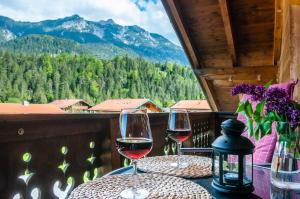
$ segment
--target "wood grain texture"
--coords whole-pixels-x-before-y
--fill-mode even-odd
[[[176,15],[180,16],[181,28],[176,29],[179,36],[189,38],[187,46],[193,46],[195,57],[201,58],[201,68],[192,64],[201,86],[211,106],[214,111],[234,111],[238,101],[234,100],[230,97],[230,88],[239,83],[246,82],[260,84],[273,78],[275,83],[277,79],[278,66],[276,68],[282,44],[281,29],[281,7],[280,0],[188,0],[165,0],[166,8],[173,7],[173,12],[167,12],[172,22],[178,26],[178,20],[172,20]],[[230,70],[233,66],[242,70]],[[223,83],[228,86],[224,89]],[[189,50],[185,51],[189,54]]]
[[[232,63],[233,66],[236,66],[237,62],[237,58],[235,46],[235,42],[232,28],[230,19],[230,15],[227,3],[227,0],[219,0],[219,3],[221,11],[223,21],[224,25],[227,42],[229,54],[231,55]]]
[[[290,78],[290,72],[291,50],[291,22],[290,9],[290,5],[289,1],[283,1],[282,16],[282,35],[281,48],[279,64],[280,68],[279,69],[279,81],[282,82],[288,81]]]
[[[292,20],[291,18],[292,23],[291,34],[291,54],[290,73],[290,79],[295,80],[300,79],[300,5],[292,5],[291,8],[291,14]],[[300,102],[300,88],[299,84],[295,86],[293,98],[298,102]]]
[[[119,130],[119,126],[118,122],[119,114],[65,114],[53,115],[41,114],[37,115],[31,114],[26,115],[0,115],[0,127],[1,131],[0,146],[0,198],[13,198],[14,194],[19,193],[23,194],[23,198],[30,198],[28,191],[30,191],[35,187],[41,188],[42,194],[41,198],[56,198],[53,193],[53,186],[56,180],[60,180],[64,189],[66,185],[67,178],[71,176],[75,179],[75,187],[83,182],[83,174],[88,170],[92,176],[96,167],[100,175],[102,175],[112,170],[112,168],[117,168],[122,166],[120,155],[116,153],[115,144],[115,139]],[[155,141],[151,152],[149,156],[164,154],[163,149],[167,142],[165,139],[168,120],[168,113],[150,113],[149,118],[153,137]],[[215,113],[211,112],[203,112],[199,113],[189,113],[193,133],[203,133],[203,130],[211,132],[211,142],[214,138],[215,120]],[[18,177],[23,174],[26,169],[35,173],[27,187]],[[31,152],[32,159],[28,165],[22,159],[22,155],[26,152]],[[70,165],[64,175],[58,166],[65,160]],[[86,160],[93,154],[96,158],[93,166]],[[60,148],[64,146],[68,147],[68,153],[63,157]],[[24,134],[19,136],[16,130],[23,128]],[[90,142],[95,142],[95,147],[90,149]],[[186,142],[187,146],[191,147],[191,142]]]
[[[287,2],[291,5],[300,5],[300,0],[287,0]]]
[[[206,92],[208,101],[210,106],[212,110],[218,112],[216,111],[220,111],[219,106],[217,100],[217,98],[214,92],[212,87],[204,77],[200,77],[200,81],[202,82],[203,87],[202,87]]]
[[[177,34],[186,52],[191,64],[193,69],[198,69],[204,67],[204,64],[202,59],[195,46],[195,42],[191,39],[190,33],[188,30],[184,20],[183,21],[182,10],[181,12],[182,7],[174,0],[162,0],[162,2],[167,13]],[[200,77],[197,77],[198,80],[200,85],[203,90],[206,97],[207,99],[209,91],[205,90],[205,85],[203,85],[203,83],[200,79]],[[215,99],[211,98],[210,97],[209,103],[212,107],[214,103],[213,100]]]
[[[182,21],[182,17],[179,8],[178,8],[173,0],[163,0],[162,2],[172,22],[173,26],[177,32],[182,44],[186,51],[190,61],[193,66],[193,67],[197,68],[200,66],[199,61],[197,56],[198,56],[195,51],[195,48],[193,47],[193,43],[190,39],[189,34],[186,29],[185,26],[184,22]]]
[[[251,67],[247,66],[249,67],[228,68],[204,68],[195,70],[195,72],[196,74],[201,76],[216,75],[226,75],[242,73],[251,73],[258,74],[270,72],[275,74],[278,69],[278,67],[276,66],[261,66]]]
[[[282,17],[283,11],[283,0],[275,0],[275,14],[274,31],[274,42],[273,47],[274,45],[273,52],[274,65],[277,65],[279,61],[280,57],[281,46],[282,36],[282,31],[283,15]]]

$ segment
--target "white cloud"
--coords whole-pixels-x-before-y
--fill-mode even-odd
[[[54,19],[72,15],[74,14],[78,14],[86,19],[95,21],[104,20],[111,18],[117,23],[124,25],[137,25],[144,28],[148,31],[160,34],[164,36],[173,42],[179,44],[178,40],[166,13],[162,5],[161,1],[153,2],[154,1],[140,2],[144,9],[140,10],[136,4],[131,0],[0,0],[0,15],[10,17],[16,20],[25,21],[39,21],[47,19]]]

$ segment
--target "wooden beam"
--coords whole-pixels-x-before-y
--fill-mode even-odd
[[[213,86],[217,89],[215,90],[221,90],[226,88],[231,90],[231,88],[239,84],[245,83],[250,84],[262,84],[267,82],[268,81],[263,82],[259,82],[254,80],[234,80],[230,82],[226,80],[215,80],[211,82],[213,82]],[[220,95],[221,100],[222,100],[222,96]]]
[[[275,0],[275,16],[274,31],[274,35],[273,54],[273,59],[274,65],[277,65],[280,58],[281,49],[282,37],[282,29],[283,23],[282,25],[283,17],[283,1],[281,0]]]
[[[276,82],[277,73],[271,73],[265,72],[267,73],[257,74],[246,73],[230,74],[212,75],[206,76],[204,77],[208,80],[224,80],[228,81],[241,80],[248,80],[260,82],[263,84],[271,80],[273,80],[273,82]]]
[[[289,3],[292,5],[300,5],[300,0],[289,0]]]
[[[199,77],[199,79],[201,83],[202,87],[206,92],[206,97],[210,106],[212,110],[216,112],[220,111],[219,107],[215,100],[216,99],[217,99],[212,88],[212,87],[207,80],[203,77]]]
[[[175,0],[162,0],[162,2],[167,13],[169,17],[177,35],[189,59],[193,69],[196,70],[200,68],[204,68],[205,67],[202,61],[199,57],[199,54],[193,44],[193,43],[190,38],[189,34],[183,21],[180,9],[180,7],[176,5]],[[204,94],[210,105],[213,111],[218,111],[218,106],[217,108],[215,99],[216,100],[211,93],[211,89],[206,81],[199,76],[197,76],[200,85],[203,90]]]
[[[180,41],[186,52],[193,68],[197,68],[204,67],[199,62],[199,57],[198,59],[197,54],[192,42],[187,31],[181,16],[180,9],[175,3],[174,0],[162,0],[162,2],[169,17]]]
[[[203,68],[194,70],[195,73],[200,76],[218,75],[218,74],[222,75],[223,74],[229,74],[248,73],[253,73],[257,74],[264,73],[277,73],[278,71],[278,67],[276,66],[259,66],[255,67],[245,67],[227,68]]]
[[[232,27],[230,19],[229,11],[228,7],[227,0],[219,0],[220,9],[221,9],[222,18],[224,25],[227,42],[229,54],[230,54],[232,61],[232,66],[236,66],[237,64],[237,55],[236,53],[235,42]]]

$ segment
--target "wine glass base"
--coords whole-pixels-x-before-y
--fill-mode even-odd
[[[144,199],[148,197],[150,193],[146,189],[136,188],[128,188],[130,189],[123,190],[120,194],[121,197],[125,199]]]
[[[180,164],[179,164],[176,162],[170,164],[172,168],[173,167],[182,169],[187,167],[190,165],[186,162],[180,162]]]

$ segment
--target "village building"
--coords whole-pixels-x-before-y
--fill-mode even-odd
[[[56,106],[51,104],[30,104],[26,103],[22,104],[14,103],[0,103],[0,114],[64,114],[65,112]]]
[[[162,108],[161,108],[152,101],[148,99],[144,98],[142,99],[112,99],[104,101],[100,103],[89,109],[92,112],[121,112],[122,109],[130,109],[134,108],[139,109],[147,109],[147,112],[161,112],[163,111]]]
[[[172,108],[185,109],[192,112],[201,112],[206,111],[204,112],[211,111],[211,109],[207,101],[208,100],[182,100],[170,107]]]
[[[61,109],[67,112],[75,113],[82,112],[88,112],[88,109],[92,106],[83,100],[81,99],[64,99],[60,100],[56,100],[50,103],[51,104],[55,105]]]

